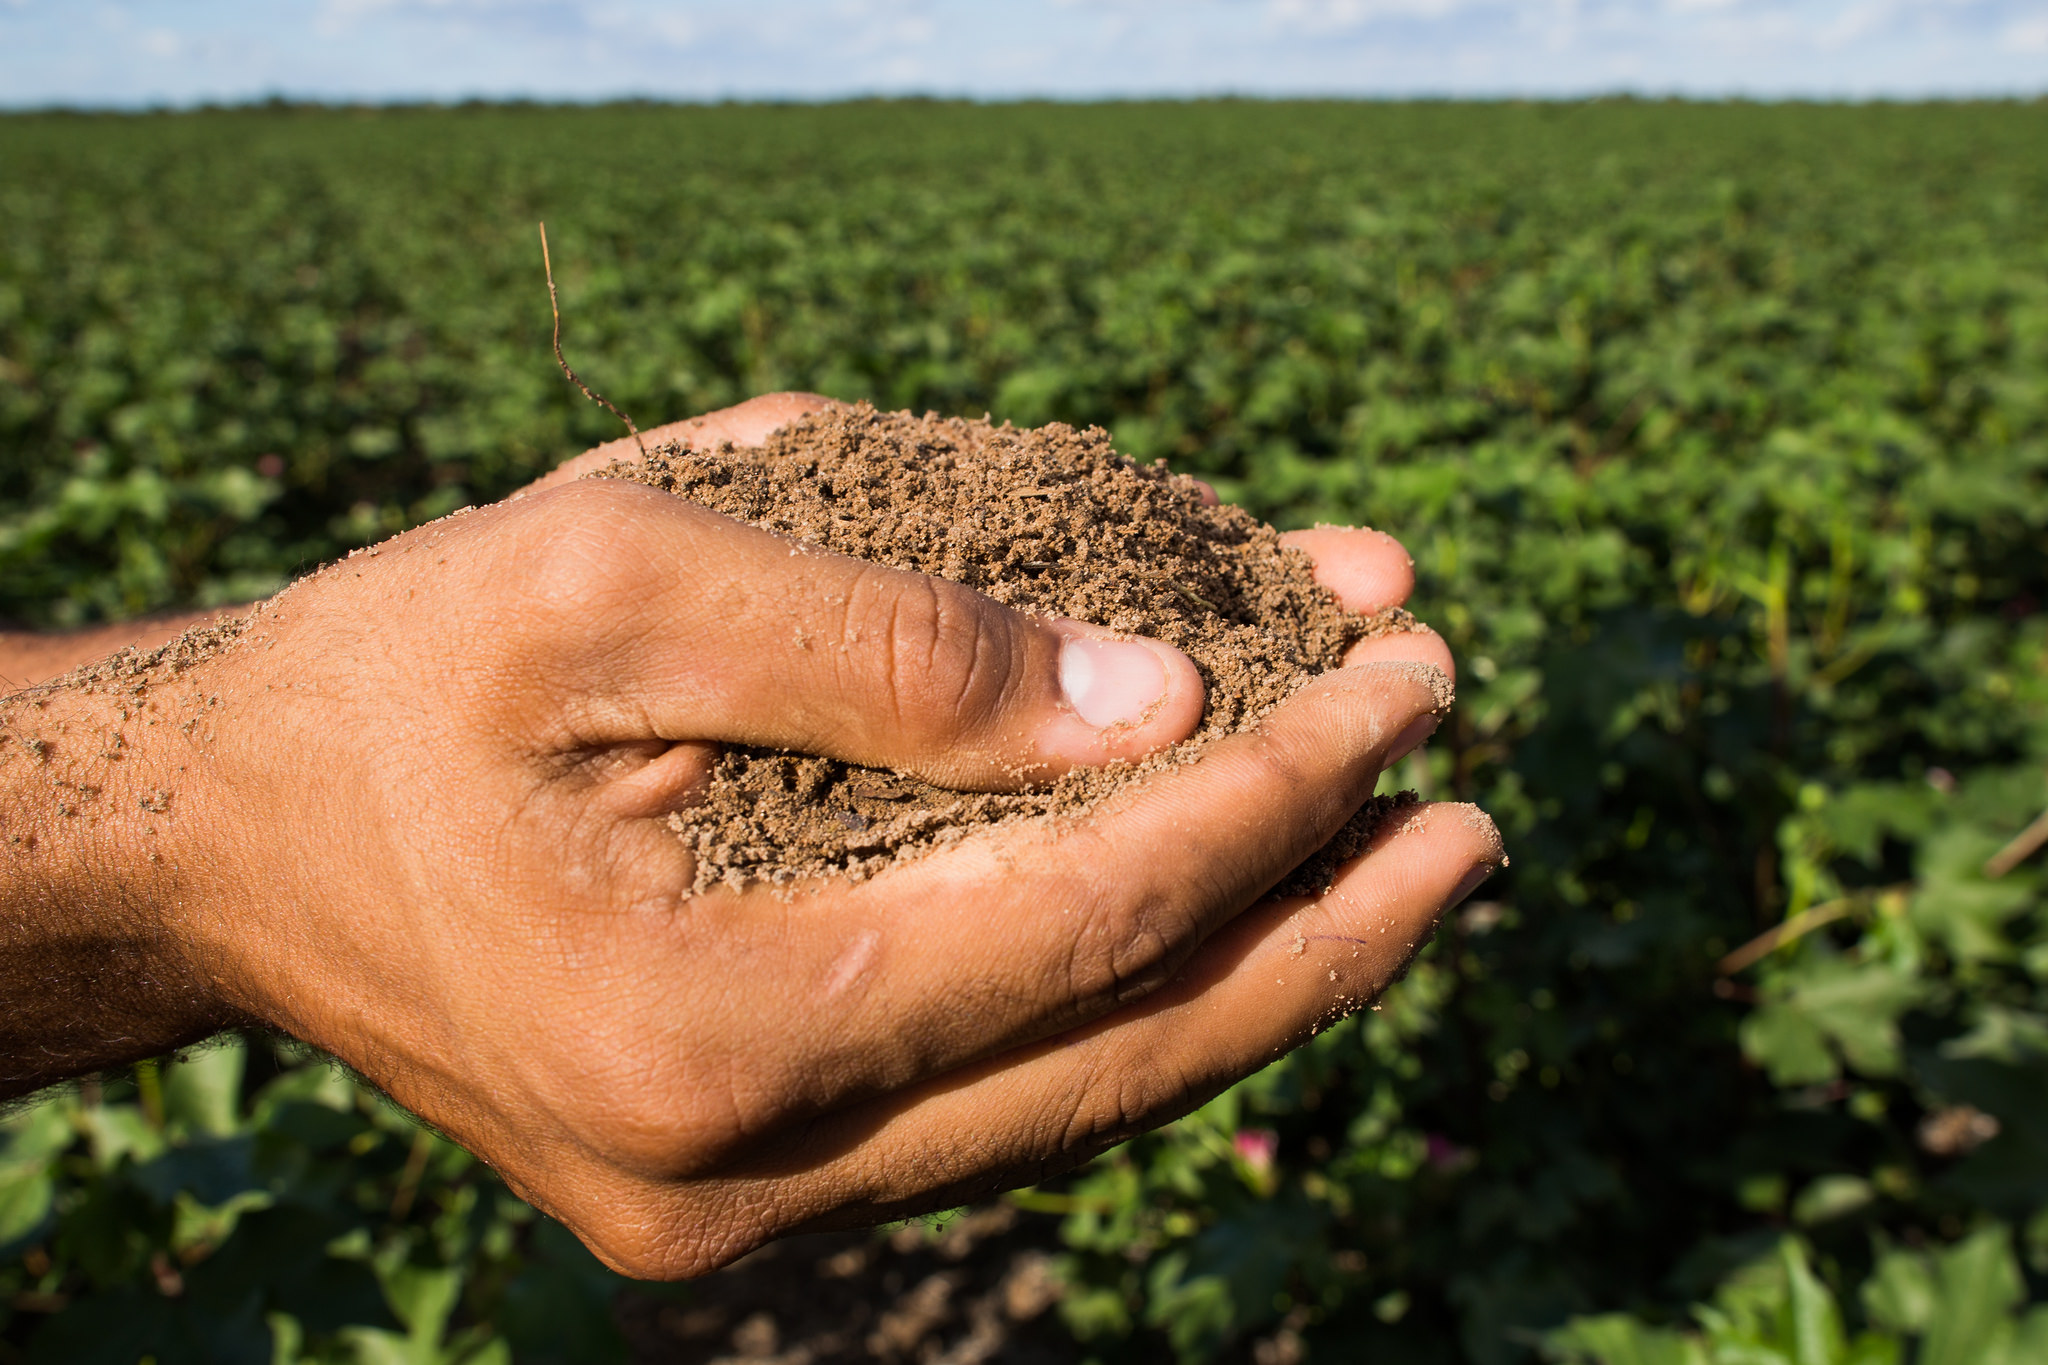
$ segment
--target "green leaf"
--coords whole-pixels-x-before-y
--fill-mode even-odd
[[[1808,1185],[1793,1203],[1792,1213],[1794,1221],[1805,1227],[1843,1217],[1869,1205],[1875,1196],[1871,1183],[1859,1177],[1838,1174],[1820,1177]]]
[[[1235,1306],[1228,1282],[1220,1275],[1189,1275],[1185,1255],[1178,1253],[1159,1258],[1148,1277],[1148,1323],[1163,1330],[1181,1358],[1198,1362],[1212,1357],[1228,1338],[1236,1324]]]
[[[1836,956],[1808,956],[1771,987],[1769,1001],[1744,1021],[1741,1034],[1746,1054],[1765,1065],[1776,1085],[1808,1084],[1831,1078],[1837,1073],[1828,1044],[1858,1073],[1875,1076],[1895,1075],[1900,1063],[1897,1017],[1926,995],[1926,987],[1883,962],[1860,963]]]
[[[1873,1273],[1860,1289],[1863,1304],[1872,1321],[1884,1329],[1901,1334],[1918,1334],[1924,1332],[1934,1313],[1938,1294],[1931,1259],[1924,1254],[1900,1248],[1890,1248],[1878,1257]]]
[[[124,1156],[145,1162],[164,1151],[167,1144],[164,1136],[150,1121],[137,1106],[128,1104],[106,1104],[83,1110],[82,1125],[89,1139],[95,1160],[102,1169],[114,1167]]]
[[[1788,1237],[1781,1246],[1780,1259],[1786,1278],[1789,1337],[1794,1365],[1840,1365],[1848,1352],[1839,1310],[1830,1291],[1812,1274],[1804,1247]]]
[[[253,1167],[254,1142],[250,1136],[214,1140],[208,1139],[175,1146],[163,1154],[136,1167],[131,1175],[136,1185],[167,1205],[181,1193],[188,1194],[203,1207],[218,1207],[241,1195],[261,1191]]]
[[[527,1267],[507,1286],[496,1324],[523,1365],[557,1362],[561,1365],[597,1365],[626,1358],[625,1342],[612,1315],[612,1302],[625,1282],[596,1259],[570,1231],[551,1219],[541,1219],[530,1230]]]
[[[1762,1006],[1742,1020],[1739,1037],[1744,1055],[1765,1068],[1774,1086],[1790,1086],[1828,1081],[1839,1075],[1839,1066],[1827,1045],[1827,1036],[1808,1016],[1791,1004],[1777,1003]]]
[[[1864,1333],[1851,1343],[1844,1358],[1845,1365],[1900,1365],[1904,1355],[1904,1344],[1895,1338],[1874,1333]]]
[[[1571,1319],[1566,1327],[1550,1333],[1542,1340],[1546,1355],[1574,1365],[1709,1365],[1709,1358],[1705,1345],[1693,1335],[1647,1325],[1623,1313]]]
[[[2003,926],[2033,902],[2032,889],[2017,878],[1986,882],[1981,873],[1982,862],[1999,847],[1999,840],[1985,831],[1959,825],[1933,835],[1922,849],[1923,882],[1911,900],[1911,918],[1924,933],[1945,943],[1952,954],[1962,961],[1992,961],[2010,958],[2014,950]]]
[[[1959,1059],[1986,1059],[2016,1066],[2048,1057],[2048,1015],[1984,1001],[1971,1010],[1972,1026],[1968,1033],[1941,1045],[1941,1054],[1945,1057]]]
[[[0,1253],[35,1234],[43,1226],[53,1202],[54,1184],[49,1170],[41,1163],[15,1162],[0,1166]]]
[[[437,1268],[407,1264],[396,1267],[380,1276],[392,1311],[407,1328],[409,1338],[415,1343],[439,1343],[460,1295],[462,1275],[458,1268]]]
[[[2014,1324],[2002,1355],[1989,1361],[1989,1365],[2037,1365],[2048,1360],[2048,1306],[2034,1307]]]
[[[19,1162],[38,1162],[54,1156],[70,1146],[78,1134],[73,1120],[74,1102],[67,1098],[53,1097],[30,1103],[25,1107],[0,1119],[0,1161]]]
[[[238,1129],[240,1088],[246,1063],[247,1045],[240,1037],[230,1035],[205,1047],[188,1051],[164,1067],[162,1081],[166,1123],[187,1131],[211,1137],[226,1137]]]
[[[1999,1224],[1983,1228],[1960,1243],[1935,1255],[1935,1273],[1939,1288],[1917,1365],[1981,1365],[2011,1329],[2005,1314],[2024,1299],[2024,1285],[2011,1250],[2009,1231]]]

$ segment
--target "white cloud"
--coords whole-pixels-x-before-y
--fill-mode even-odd
[[[2039,0],[1653,0],[1295,0],[1267,0],[1267,12],[1278,28],[1339,40],[1350,37],[1384,44],[1406,34],[1416,54],[1490,49],[1502,67],[1528,66],[1533,54],[1578,53],[1607,72],[1653,79],[1661,71],[1674,88],[1701,88],[1684,74],[1716,68],[1736,75],[1728,63],[1745,60],[1758,64],[1751,74],[1772,81],[1787,78],[1767,69],[1794,56],[1817,63],[1806,79],[1855,68],[1854,56],[1884,52],[1896,68],[1911,68],[1915,44],[1992,47],[2025,52],[2048,19]],[[1942,54],[1923,49],[1918,54],[1930,74]],[[2048,70],[2032,75],[2035,89],[2048,82]]]
[[[1352,28],[1395,20],[1441,20],[1482,8],[1499,8],[1471,0],[1270,0],[1269,11],[1282,24],[1297,25],[1316,30],[1332,30]]]
[[[2020,19],[2007,26],[2000,36],[2000,46],[2003,50],[2020,53],[2048,53],[2048,13],[2037,17]]]
[[[353,19],[405,11],[450,12],[480,12],[485,13],[535,9],[541,7],[532,0],[322,0],[321,11],[328,16],[339,19]]]
[[[0,105],[255,98],[274,90],[317,98],[601,97],[634,93],[683,98],[812,97],[875,93],[1084,96],[1169,94],[1562,95],[1603,92],[1847,96],[2048,90],[2048,4],[2041,0],[179,0],[88,0],[81,19],[79,0],[0,0]]]
[[[660,8],[651,13],[644,6],[622,3],[593,5],[588,12],[588,21],[593,29],[616,35],[628,34],[655,39],[668,47],[678,49],[688,48],[702,37],[703,27],[699,21],[672,8]]]

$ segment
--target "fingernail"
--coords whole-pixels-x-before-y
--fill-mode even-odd
[[[1382,766],[1389,767],[1407,755],[1431,736],[1438,727],[1440,719],[1434,715],[1424,715],[1410,722],[1395,738],[1390,744]]]
[[[1168,682],[1164,664],[1153,650],[1139,643],[1072,636],[1062,643],[1058,673],[1066,701],[1083,721],[1096,728],[1138,724],[1165,693]]]
[[[1491,876],[1495,870],[1493,864],[1481,863],[1470,870],[1443,904],[1442,912],[1446,913],[1457,906]]]

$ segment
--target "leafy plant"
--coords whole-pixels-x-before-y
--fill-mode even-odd
[[[8,117],[0,159],[0,612],[53,625],[261,593],[307,565],[522,481],[614,430],[554,374],[531,223],[549,220],[581,371],[645,421],[790,386],[900,406],[1107,425],[1134,457],[1166,457],[1279,522],[1366,521],[1400,534],[1418,560],[1417,609],[1452,641],[1463,673],[1455,721],[1393,779],[1496,812],[1515,858],[1383,1002],[1183,1120],[1017,1201],[1061,1241],[1076,1349],[1110,1358],[1243,1356],[1259,1339],[1327,1359],[1951,1362],[2039,1357],[2048,1255],[2048,934],[2037,863],[1985,867],[2048,803],[2048,489],[2048,110],[2038,103],[1907,107],[1218,104],[228,111],[140,118]],[[335,1074],[254,1040],[45,1101],[10,1118],[0,1170],[1,1341],[46,1356],[139,1322],[196,1358],[417,1359],[591,1355],[614,1283],[465,1159]]]

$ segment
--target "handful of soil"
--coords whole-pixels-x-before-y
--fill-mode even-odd
[[[1078,816],[1142,774],[1193,760],[1218,737],[1247,729],[1362,638],[1418,628],[1404,609],[1352,615],[1313,579],[1310,558],[1281,544],[1277,531],[1238,508],[1206,505],[1196,480],[1117,455],[1105,431],[1056,425],[1026,430],[978,421],[879,412],[864,404],[824,409],[777,431],[760,447],[693,451],[674,443],[654,449],[643,464],[617,464],[595,476],[639,482],[824,550],[959,582],[1015,609],[1076,619],[1169,642],[1192,658],[1208,691],[1203,722],[1192,738],[1140,761],[1080,769],[1036,789],[1017,793],[968,793],[939,788],[909,775],[773,750],[730,745],[716,764],[706,803],[670,820],[697,855],[697,889],[838,875],[862,880],[902,858],[952,843],[977,825]],[[1374,798],[1331,844],[1282,883],[1285,891],[1320,891],[1338,862],[1356,852],[1387,815],[1414,797]]]

